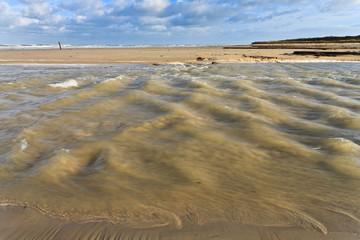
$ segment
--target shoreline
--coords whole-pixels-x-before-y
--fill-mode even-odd
[[[195,47],[155,47],[133,48],[110,48],[76,49],[32,49],[0,50],[0,64],[95,64],[99,65],[104,64],[166,64],[181,63],[185,64],[206,63],[266,62],[348,62],[360,62],[360,55],[341,55],[341,53],[352,51],[357,52],[358,48],[354,47],[353,49],[348,48],[340,49],[340,48],[329,50],[337,56],[294,55],[298,48],[251,48],[250,44],[249,48],[229,48],[225,46]],[[323,50],[317,48],[317,52]]]
[[[5,63],[0,61],[0,66],[55,66],[53,65],[60,66],[68,67],[75,66],[112,66],[125,65],[134,66],[139,65],[137,66],[148,65],[159,66],[180,65],[212,65],[212,62],[180,62],[158,63],[133,63],[129,62],[121,63],[24,63],[20,62],[12,63],[14,62],[9,63]],[[265,64],[270,63],[268,64],[275,63],[356,63],[360,61],[332,60],[306,60],[288,61],[284,60],[284,61],[240,61],[218,62],[215,64],[252,64],[261,63]]]

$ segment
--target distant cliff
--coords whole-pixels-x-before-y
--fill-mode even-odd
[[[358,36],[352,36],[338,37],[332,36],[316,38],[307,38],[291,39],[275,41],[270,41],[254,42],[251,44],[298,44],[317,43],[360,43],[360,35]]]

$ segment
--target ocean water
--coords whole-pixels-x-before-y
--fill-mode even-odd
[[[218,221],[243,223],[256,226],[297,226],[304,229],[311,228],[326,235],[330,227],[340,227],[348,221],[359,230],[360,208],[360,63],[230,63],[214,65],[187,65],[179,64],[155,66],[145,65],[0,65],[0,203],[1,207],[16,206],[33,209],[41,214],[56,219],[78,223],[87,222],[108,222],[130,228],[152,228],[165,226],[180,229],[187,224],[199,225]],[[340,217],[329,219],[330,213]]]
[[[207,45],[185,44],[181,45],[182,44],[172,44],[150,45],[124,45],[112,44],[114,45],[107,44],[89,45],[67,44],[61,44],[63,49],[81,49],[114,48],[137,48],[158,47],[165,47],[163,48],[170,47],[190,47],[209,46]],[[0,50],[4,50],[25,49],[58,49],[60,45],[56,44],[0,44]]]

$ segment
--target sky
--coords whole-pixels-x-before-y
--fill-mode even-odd
[[[360,0],[214,0],[61,0],[0,0],[0,44],[56,44],[59,40],[63,44],[98,44],[131,45],[184,44],[216,45],[229,44],[248,44],[255,41],[276,40],[309,37],[360,35]]]

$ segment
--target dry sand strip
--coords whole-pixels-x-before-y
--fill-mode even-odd
[[[360,61],[360,56],[358,55],[317,56],[313,55],[293,55],[294,51],[299,49],[268,49],[246,48],[241,48],[229,49],[222,46],[216,46],[212,47],[176,47],[168,48],[164,47],[150,48],[124,48],[102,49],[47,49],[25,50],[0,50],[0,64],[155,64],[184,63],[197,63],[201,62],[205,63],[240,62],[292,62],[315,61]],[[347,49],[343,51],[358,51],[355,49]],[[342,51],[340,48],[336,50]]]

